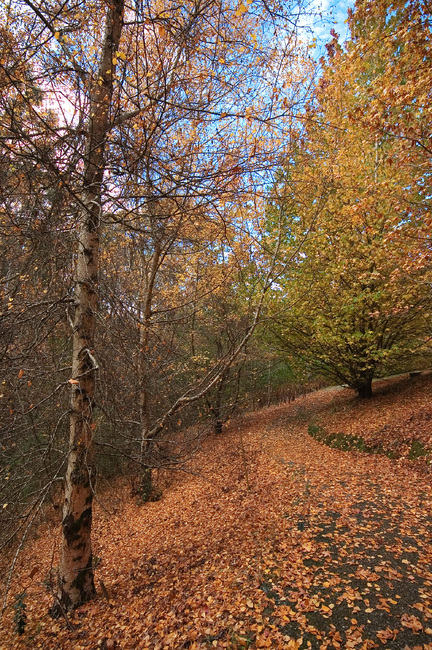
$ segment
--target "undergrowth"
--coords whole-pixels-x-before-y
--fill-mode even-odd
[[[371,454],[379,454],[387,456],[389,458],[394,459],[398,457],[394,450],[389,450],[378,444],[368,445],[362,436],[355,436],[341,432],[337,433],[328,432],[321,426],[311,422],[308,427],[308,431],[309,435],[318,441],[330,447],[344,451],[359,451]],[[421,441],[415,439],[411,441],[411,446],[407,458],[411,460],[429,456],[431,454],[430,450],[425,447]]]

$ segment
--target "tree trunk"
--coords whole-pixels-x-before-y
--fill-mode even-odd
[[[153,292],[158,270],[163,256],[160,243],[155,240],[153,254],[151,260],[150,271],[145,280],[145,291],[143,303],[142,321],[140,327],[139,373],[140,391],[140,414],[141,436],[141,474],[139,491],[144,502],[151,500],[153,492],[151,453],[154,446],[154,441],[150,435],[151,422],[150,411],[149,362],[148,357],[149,353],[150,333],[152,310]]]
[[[65,495],[63,511],[61,555],[59,568],[57,601],[50,612],[54,615],[59,615],[63,609],[67,611],[93,598],[95,591],[92,561],[91,534],[93,489],[95,477],[93,451],[93,434],[95,426],[93,419],[96,364],[94,353],[94,340],[98,299],[98,283],[101,198],[106,137],[110,127],[110,108],[113,94],[114,56],[118,49],[123,23],[124,0],[112,0],[107,9],[105,34],[101,49],[99,69],[91,88],[90,108],[81,197],[80,227],[75,282],[76,289],[73,336],[72,383],[69,451],[65,482]]]
[[[153,480],[153,473],[151,467],[144,467],[141,469],[141,473],[139,485],[139,495],[144,503],[152,500],[152,496],[154,491]]]
[[[140,325],[139,373],[140,391],[140,419],[141,433],[140,460],[141,464],[140,469],[139,493],[144,501],[149,501],[152,489],[152,472],[151,467],[147,466],[152,442],[149,436],[150,424],[150,407],[148,378],[148,366],[149,322]]]
[[[362,399],[369,398],[373,397],[372,384],[372,379],[373,378],[369,377],[364,379],[360,382],[356,384],[355,388],[357,392],[358,397]]]
[[[228,368],[222,375],[217,385],[213,402],[208,395],[205,395],[205,400],[208,408],[213,418],[214,426],[214,431],[216,435],[220,435],[222,433],[224,420],[222,410],[222,403],[224,387],[231,369]]]

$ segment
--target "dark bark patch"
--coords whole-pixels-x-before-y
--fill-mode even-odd
[[[86,488],[89,487],[89,483],[88,474],[87,470],[83,471],[80,467],[76,467],[71,474],[71,482],[73,485],[82,486]],[[85,448],[84,451],[85,453]]]
[[[362,381],[357,382],[354,387],[357,392],[358,397],[361,399],[367,399],[373,397],[372,384],[372,378],[367,378]]]
[[[78,572],[77,576],[71,585],[71,587],[77,589],[80,594],[79,603],[76,605],[87,602],[93,598],[96,592],[94,583],[93,564],[93,557],[90,555],[87,565]]]
[[[76,521],[72,514],[67,515],[63,520],[62,524],[64,536],[68,545],[69,546],[73,545],[76,541],[80,539],[83,530],[90,528],[92,517],[92,508],[87,508]]]

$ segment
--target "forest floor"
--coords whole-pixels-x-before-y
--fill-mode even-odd
[[[94,535],[98,597],[64,619],[54,621],[46,614],[51,601],[47,586],[52,580],[52,568],[57,562],[59,530],[49,518],[41,525],[38,536],[22,551],[12,584],[10,599],[26,590],[27,625],[21,637],[14,630],[12,606],[6,610],[0,630],[0,648],[137,649],[273,648],[290,650],[339,648],[432,650],[432,500],[431,471],[424,456],[412,461],[407,458],[413,438],[432,444],[432,375],[415,378],[397,378],[376,384],[376,396],[365,403],[355,399],[351,391],[337,388],[317,391],[291,403],[260,410],[233,421],[220,436],[209,436],[186,472],[166,479],[162,500],[142,505],[130,496],[130,486],[123,482],[101,492],[96,508]],[[307,434],[309,424],[325,430],[363,437],[387,449],[397,449],[399,458],[330,448]]]

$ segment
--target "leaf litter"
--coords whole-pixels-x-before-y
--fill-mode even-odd
[[[427,411],[432,391],[429,375],[413,382],[403,379],[380,383],[376,397],[365,404],[353,398],[351,391],[334,388],[315,392],[291,403],[251,413],[231,422],[222,435],[209,437],[185,474],[166,475],[163,500],[141,505],[130,496],[130,486],[123,480],[102,491],[96,506],[93,540],[99,597],[70,614],[67,621],[54,621],[46,614],[52,598],[47,587],[54,584],[53,568],[58,561],[59,527],[48,519],[22,553],[13,580],[10,600],[26,591],[26,628],[19,637],[14,630],[12,605],[6,610],[0,631],[0,648],[113,648],[136,649],[269,648],[293,650],[334,648],[432,650],[431,491],[429,466],[424,458],[413,461],[329,448],[307,435],[308,423],[317,421],[326,428],[348,427],[365,436],[391,439],[392,435],[418,436],[411,422]],[[422,430],[424,444],[431,441]],[[399,434],[406,422],[408,431]]]

